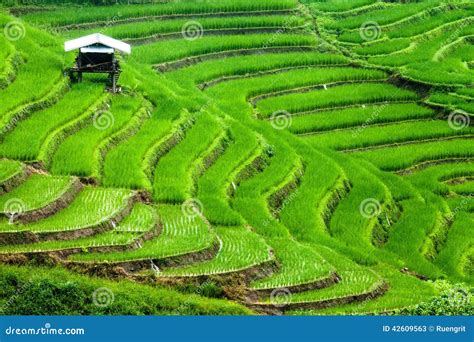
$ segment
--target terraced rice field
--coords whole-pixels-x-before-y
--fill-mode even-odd
[[[421,1],[333,0],[186,0],[129,4],[121,0],[115,6],[65,5],[61,0],[53,5],[0,7],[0,271],[15,263],[23,269],[55,265],[90,276],[115,279],[128,278],[140,283],[186,291],[212,285],[219,290],[219,297],[248,313],[303,315],[350,314],[381,314],[405,312],[438,295],[438,280],[471,288],[474,284],[474,154],[474,5],[468,0]],[[64,53],[62,45],[67,40],[98,32],[132,44],[132,55],[121,57],[120,94],[105,92],[106,77],[85,75],[82,83],[73,83],[63,72],[73,64],[74,53]],[[187,313],[176,303],[176,313]]]

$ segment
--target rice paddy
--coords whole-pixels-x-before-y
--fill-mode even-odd
[[[473,6],[470,1],[280,0],[185,0],[108,6],[43,2],[39,11],[0,7],[0,226],[0,274],[12,272],[3,262],[18,263],[18,270],[41,269],[44,262],[95,276],[132,279],[128,287],[143,291],[139,281],[181,290],[212,284],[229,304],[250,313],[305,315],[404,313],[438,294],[437,281],[473,287],[473,137],[474,93]],[[79,84],[64,71],[73,65],[74,53],[63,53],[63,42],[97,32],[131,43],[132,54],[118,56],[121,67],[118,94],[104,90],[105,77],[87,74]],[[212,299],[199,299],[204,302],[224,314],[230,312]]]

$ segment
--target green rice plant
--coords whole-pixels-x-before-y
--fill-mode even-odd
[[[284,200],[282,207],[279,212],[279,218],[283,224],[287,227],[292,235],[299,241],[312,242],[321,241],[329,237],[327,223],[330,218],[329,216],[339,197],[342,197],[347,190],[347,186],[345,176],[342,170],[335,162],[325,155],[321,153],[314,151],[301,143],[297,152],[304,157],[304,173],[298,185],[298,188]]]
[[[340,241],[348,247],[358,249],[362,255],[358,258],[368,259],[374,251],[373,245],[374,229],[379,226],[389,224],[389,213],[386,212],[392,204],[392,200],[391,195],[386,185],[363,165],[351,159],[338,156],[333,156],[340,165],[352,185],[349,194],[342,199],[338,204],[332,215],[329,225],[329,231],[332,236]]]
[[[218,237],[221,242],[221,248],[217,254],[212,260],[183,267],[166,269],[159,275],[164,277],[183,276],[188,277],[193,276],[223,274],[233,272],[245,271],[246,269],[251,268],[272,260],[272,258],[269,247],[261,237],[245,227],[216,227],[215,229]]]
[[[405,74],[412,79],[420,80],[421,82],[439,85],[453,85],[457,86],[462,85],[473,85],[472,78],[473,80],[474,71],[470,70],[466,70],[464,62],[458,59],[448,59],[442,63],[432,62],[423,63],[419,62],[406,68]],[[473,109],[472,103],[465,109],[471,113],[472,113]]]
[[[15,50],[13,46],[4,36],[0,37],[0,74],[2,74],[7,67],[7,60],[10,55],[15,52]]]
[[[350,1],[344,0],[303,0],[300,2],[311,5],[311,7],[324,12],[342,12],[357,9],[357,8],[373,4],[377,2],[377,0],[354,0]]]
[[[471,195],[471,197],[474,193],[474,183],[471,179],[470,181],[466,181],[460,184],[456,184],[449,186],[450,191],[462,195]]]
[[[279,260],[281,268],[278,272],[266,278],[257,280],[251,283],[251,288],[255,290],[270,289],[302,285],[318,281],[328,277],[334,270],[333,266],[324,260],[317,252],[317,250],[299,243],[290,239],[277,238],[273,239],[268,239],[268,242],[273,249],[276,257]]]
[[[125,246],[131,244],[139,235],[135,233],[121,233],[119,234],[113,231],[98,234],[91,237],[87,237],[71,240],[49,241],[37,242],[30,244],[8,245],[2,245],[0,248],[0,254],[36,253],[40,253],[60,251],[71,249],[78,249],[87,250],[88,248],[101,247]]]
[[[141,248],[134,250],[122,252],[98,253],[92,253],[72,255],[70,259],[75,261],[86,262],[116,262],[136,260],[161,259],[202,251],[212,246],[216,238],[215,234],[205,222],[198,216],[188,216],[183,213],[180,206],[159,204],[157,208],[159,217],[163,225],[163,229],[160,235],[150,240],[144,242]]]
[[[465,29],[456,31],[456,36],[448,29],[450,28],[462,24],[462,22],[454,22],[444,29],[446,30],[440,30],[422,37],[416,40],[415,44],[412,48],[388,55],[376,56],[368,58],[368,61],[373,64],[397,67],[409,64],[416,64],[414,63],[422,64],[423,62],[428,63],[436,53],[440,49],[444,46],[455,40],[457,37],[468,34],[469,30]],[[436,65],[439,63],[430,63]]]
[[[191,193],[194,186],[194,181],[193,177],[195,173],[196,162],[205,155],[206,151],[219,136],[222,130],[218,122],[208,113],[202,113],[197,117],[194,126],[190,128],[181,142],[168,153],[159,159],[158,163],[154,172],[153,191],[153,197],[155,201],[174,203],[179,203],[183,202],[192,195]]]
[[[402,207],[402,214],[398,221],[394,223],[390,230],[390,234],[387,242],[384,246],[385,249],[399,255],[399,256],[405,263],[408,268],[431,278],[438,278],[442,273],[422,255],[423,246],[426,238],[439,224],[443,224],[443,217],[436,205],[427,201],[415,200],[406,200],[401,203]]]
[[[437,160],[449,158],[455,158],[472,157],[472,150],[470,147],[471,143],[469,139],[451,139],[453,140],[414,144],[405,146],[381,148],[375,150],[359,152],[354,153],[355,156],[365,159],[382,169],[388,171],[394,171],[404,169],[419,163],[433,160]]]
[[[241,225],[242,219],[238,213],[231,209],[228,196],[229,188],[235,186],[234,179],[247,160],[252,159],[259,147],[259,143],[257,138],[253,132],[237,122],[231,122],[229,129],[230,140],[221,156],[211,165],[197,181],[197,198],[201,201],[203,209],[203,213],[212,224],[233,225]]]
[[[106,155],[103,168],[103,182],[104,186],[124,187],[135,189],[139,189],[143,188],[150,189],[151,185],[143,168],[143,159],[147,151],[153,147],[154,143],[164,137],[169,132],[172,127],[172,122],[168,120],[159,120],[155,116],[145,122],[138,132],[131,138],[119,144]]]
[[[93,227],[103,224],[112,219],[121,212],[128,206],[133,193],[128,190],[124,190],[90,187],[86,187],[75,199],[68,207],[45,219],[33,223],[23,224],[18,223],[11,224],[5,220],[0,222],[0,232],[25,232],[42,233],[68,231],[76,230]]]
[[[440,105],[446,107],[450,110],[454,111],[455,110],[460,110],[466,112],[467,114],[474,115],[474,101],[469,99],[454,95],[436,92],[436,93],[431,94],[427,100],[428,103],[433,104]]]
[[[135,48],[132,58],[139,62],[149,64],[156,64],[168,62],[182,58],[233,50],[263,48],[274,47],[315,46],[318,40],[314,37],[309,35],[283,34],[278,35],[262,34],[242,35],[233,35],[227,36],[225,40],[221,37],[211,36],[192,41],[182,39],[157,42],[152,44],[139,46]]]
[[[41,100],[47,98],[50,93],[58,91],[58,82],[61,86],[62,64],[58,57],[44,49],[40,49],[33,41],[22,43],[20,47],[17,47],[22,53],[27,54],[30,60],[20,65],[15,79],[6,89],[0,89],[0,96],[2,99],[2,106],[0,110],[1,127],[8,128],[15,115],[23,109],[25,105],[37,103]]]
[[[386,33],[390,38],[409,37],[416,36],[451,22],[471,16],[474,14],[474,5],[465,3],[462,7],[463,8],[446,11],[441,11],[437,12],[433,15],[429,16],[429,19],[425,18],[419,20],[411,23],[393,27]]]
[[[11,191],[5,194],[0,196],[0,213],[9,214],[13,214],[16,212],[11,212],[8,203],[12,201],[18,201],[21,208],[19,214],[43,208],[47,205],[63,196],[71,187],[76,180],[69,177],[53,177],[48,175],[38,174],[34,174],[25,181]]]
[[[371,148],[379,145],[398,144],[402,144],[405,142],[415,142],[419,140],[452,137],[459,135],[470,135],[474,133],[474,129],[468,127],[458,130],[453,130],[446,120],[421,120],[421,121],[386,124],[379,126],[367,127],[358,131],[351,129],[347,129],[313,135],[308,135],[305,139],[312,144],[319,146],[340,150],[347,150],[361,148]]]
[[[474,279],[472,272],[472,265],[468,265],[473,260],[469,258],[469,253],[472,253],[472,242],[474,237],[472,229],[474,222],[474,213],[458,212],[454,218],[454,222],[449,230],[446,243],[441,251],[435,261],[438,266],[443,269],[443,271],[459,280],[471,283]]]
[[[291,113],[296,113],[337,106],[345,106],[359,104],[369,104],[379,102],[402,101],[412,101],[416,100],[418,96],[414,93],[408,90],[397,88],[391,85],[382,83],[363,83],[359,84],[351,84],[332,87],[325,90],[317,90],[301,94],[292,94],[275,97],[262,100],[257,105],[257,110],[262,117],[269,117],[274,113],[278,111],[285,110]]]
[[[20,53],[22,58],[25,62],[20,65],[16,74],[15,81],[11,83],[9,87],[0,90],[0,95],[2,99],[2,106],[0,109],[0,118],[3,128],[9,121],[13,115],[12,111],[21,109],[20,107],[28,103],[34,103],[47,96],[61,79],[63,64],[63,60],[58,53],[59,48],[50,46],[51,43],[58,44],[57,40],[53,39],[45,33],[31,27],[22,21],[14,20],[14,18],[4,13],[0,13],[0,29],[7,34],[8,25],[14,22],[20,27],[22,36],[18,39],[14,36],[10,38],[10,43],[17,52]],[[5,36],[8,40],[10,37]]]
[[[474,87],[469,88],[465,87],[455,90],[457,95],[465,96],[469,98],[474,98]]]
[[[16,76],[17,69],[19,65],[22,61],[21,56],[16,50],[12,44],[4,37],[0,37],[0,89],[7,87],[14,79]]]
[[[91,125],[86,126],[64,140],[59,147],[53,157],[50,171],[54,174],[73,174],[81,176],[90,176],[97,172],[99,160],[97,160],[97,152],[101,143],[109,137],[124,127],[132,118],[137,111],[142,103],[139,98],[134,98],[125,96],[121,97],[114,97],[108,111],[101,111],[94,115]]]
[[[341,281],[335,285],[321,289],[294,293],[287,297],[285,296],[275,297],[271,299],[274,304],[278,304],[280,300],[284,303],[296,303],[313,302],[326,300],[366,293],[372,291],[381,285],[382,281],[380,277],[370,269],[362,267],[343,256],[325,247],[320,246],[317,250],[322,257],[335,267],[339,276],[341,277]],[[270,301],[270,299],[263,301],[266,302]]]
[[[212,18],[199,18],[197,21],[204,31],[204,36],[208,31],[227,29],[236,30],[237,34],[239,29],[260,28],[273,28],[278,29],[283,27],[287,30],[293,28],[302,27],[305,23],[304,17],[290,16],[276,15],[278,16],[234,17]],[[100,30],[104,34],[119,39],[133,39],[150,37],[171,34],[177,34],[181,35],[182,29],[189,23],[189,19],[158,20],[153,21],[134,22],[110,26]],[[92,29],[77,30],[66,32],[66,36],[71,37],[78,37],[95,33],[97,28]]]
[[[188,82],[197,84],[201,84],[221,78],[227,77],[230,79],[240,76],[245,77],[249,74],[276,71],[287,68],[294,68],[314,66],[339,65],[347,64],[348,60],[344,56],[331,53],[311,52],[288,52],[284,53],[271,53],[259,55],[229,57],[222,59],[206,61],[187,67],[168,72],[166,77],[181,82]]]
[[[256,2],[249,0],[224,0],[217,2],[213,0],[205,0],[198,3],[194,1],[184,1],[161,4],[126,5],[102,6],[94,6],[89,10],[83,8],[80,12],[74,6],[68,7],[63,7],[50,11],[31,13],[24,15],[24,20],[42,25],[50,26],[62,26],[70,24],[95,23],[102,21],[115,21],[128,18],[145,18],[155,16],[177,15],[206,13],[213,14],[211,13],[249,11],[282,10],[294,9],[297,6],[295,0],[282,0],[274,1]]]
[[[381,45],[387,37],[395,46],[397,38],[416,38],[426,33],[453,22],[468,17],[474,13],[472,5],[467,3],[460,4],[457,6],[450,6],[442,3],[437,7],[431,7],[391,24],[378,27],[377,37],[383,37],[383,39],[377,41],[376,45]],[[364,43],[365,39],[362,29],[357,28],[349,31],[344,32],[338,36],[338,40],[345,42],[356,43]],[[393,52],[398,51],[393,49]],[[392,45],[385,43],[385,45]]]
[[[72,249],[80,249],[85,250],[89,248],[109,246],[124,246],[130,244],[145,233],[157,227],[157,216],[154,208],[141,203],[136,203],[130,214],[126,217],[111,231],[106,232],[87,237],[84,237],[72,240],[48,241],[16,245],[6,245],[0,247],[0,253],[31,253],[57,251]]]
[[[401,38],[399,39],[382,40],[372,43],[368,44],[364,44],[356,47],[352,50],[357,54],[365,56],[384,55],[395,53],[407,48],[411,45],[411,40],[408,38]],[[357,37],[354,39],[360,38],[360,34],[353,34]]]
[[[279,91],[291,90],[297,93],[299,89],[303,90],[305,87],[318,86],[320,87],[327,84],[342,82],[354,82],[372,80],[383,80],[387,77],[385,73],[377,70],[361,69],[346,67],[330,67],[326,68],[312,68],[293,70],[273,75],[269,75],[225,82],[216,86],[219,93],[226,91],[232,91],[237,88],[240,94],[244,94],[248,98],[254,98],[260,95],[268,95],[271,99],[273,95],[277,96]],[[211,87],[210,92],[216,92]],[[263,101],[270,99],[264,99]]]
[[[292,133],[301,134],[316,132],[322,132],[339,129],[352,128],[354,135],[357,135],[368,127],[379,124],[408,120],[419,120],[432,118],[436,115],[433,110],[414,103],[391,103],[379,105],[368,105],[344,109],[338,109],[318,112],[308,115],[294,116],[289,129]]]
[[[461,44],[466,39],[474,35],[474,25],[472,25],[472,17],[463,18],[463,19],[451,22],[419,36],[411,47],[400,52],[382,56],[376,56],[368,58],[369,63],[385,66],[402,68],[401,71],[406,77],[428,83],[437,85],[446,84],[455,85],[472,84],[473,72],[464,64],[472,59],[472,46],[468,44]]]
[[[4,183],[7,180],[23,171],[23,166],[20,162],[12,160],[4,159],[0,159],[0,184]]]
[[[384,314],[394,312],[396,313],[403,309],[412,307],[419,303],[428,300],[437,293],[432,283],[422,281],[412,276],[404,274],[386,264],[381,264],[374,267],[374,271],[385,279],[389,283],[390,287],[388,291],[382,296],[366,301],[353,303],[317,310],[313,310],[293,311],[289,313],[292,315],[349,315],[372,314]]]
[[[359,159],[358,162],[362,165],[384,183],[384,184],[388,189],[395,203],[399,203],[400,202],[407,199],[422,199],[423,197],[418,188],[417,188],[410,182],[405,178],[393,173],[385,172],[379,169],[369,162]]]
[[[103,87],[95,84],[85,82],[83,83],[74,85],[57,104],[49,108],[34,113],[28,118],[18,123],[14,130],[5,135],[4,139],[0,145],[0,155],[11,158],[26,160],[35,160],[39,155],[41,148],[48,137],[54,130],[66,124],[79,116],[100,99],[103,91]],[[32,135],[36,139],[30,139]]]
[[[406,178],[420,189],[425,189],[431,192],[442,195],[447,195],[452,188],[446,182],[452,179],[461,177],[474,175],[474,163],[470,162],[458,162],[454,163],[446,163],[438,165],[434,165],[425,169],[419,170],[406,176]]]
[[[474,213],[474,197],[469,195],[458,195],[454,194],[451,196],[446,198],[445,200],[452,212],[458,212],[462,211],[470,213]]]
[[[338,18],[329,23],[326,24],[326,28],[333,30],[353,29],[360,28],[365,23],[370,21],[375,22],[379,25],[385,25],[393,23],[408,17],[428,8],[432,7],[440,3],[442,0],[430,1],[414,2],[406,4],[392,4],[381,9],[377,9],[355,16],[351,16],[342,19]]]
[[[158,220],[158,216],[156,211],[154,207],[141,203],[136,203],[133,208],[130,214],[121,221],[118,226],[114,228],[114,231],[121,233],[135,233],[139,234],[147,232],[153,230],[157,225]]]
[[[268,198],[288,182],[290,177],[295,173],[295,168],[300,168],[300,161],[295,152],[285,143],[273,139],[268,141],[269,145],[265,153],[271,153],[272,157],[268,161],[264,169],[257,173],[252,174],[252,177],[246,179],[239,184],[232,199],[232,207],[242,215],[251,226],[255,228],[258,233],[267,237],[280,237],[284,238],[289,237],[288,230],[272,216],[268,204]]]

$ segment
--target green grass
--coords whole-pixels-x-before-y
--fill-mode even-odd
[[[184,294],[166,287],[141,285],[127,280],[114,281],[88,277],[74,273],[58,267],[24,267],[0,265],[0,284],[3,290],[0,299],[4,314],[15,315],[47,314],[54,315],[117,315],[121,314],[138,315],[175,315],[179,314],[198,315],[214,315],[221,314],[236,315],[251,314],[252,312],[243,306],[229,301],[207,298],[192,294]],[[105,288],[114,294],[114,301],[107,306],[101,308],[94,304],[92,300],[94,291]],[[14,296],[21,290],[23,296]]]
[[[106,222],[111,219],[126,207],[132,193],[126,190],[122,190],[90,187],[86,187],[75,199],[68,207],[49,217],[38,222],[26,224],[10,224],[5,221],[0,221],[0,232],[22,232],[26,231],[36,233],[58,232],[76,230],[93,227],[97,226]]]
[[[199,216],[190,217],[183,214],[180,206],[168,205],[158,205],[158,215],[163,223],[163,229],[160,235],[152,239],[145,242],[141,248],[135,250],[123,252],[97,253],[90,253],[70,256],[71,260],[85,262],[117,262],[134,260],[161,259],[197,252],[210,247],[215,240],[215,234],[209,230],[209,228]]]
[[[1,196],[0,197],[0,213],[9,213],[9,201],[18,201],[21,207],[22,213],[39,209],[58,199],[66,193],[70,188],[74,180],[69,177],[55,177],[47,175],[38,174],[34,174],[25,181],[11,191]]]
[[[222,242],[222,246],[215,258],[210,261],[199,263],[189,266],[164,270],[160,275],[165,277],[184,276],[212,275],[233,272],[244,271],[249,268],[262,264],[272,259],[268,246],[262,238],[247,228],[243,227],[215,227],[217,235]]]

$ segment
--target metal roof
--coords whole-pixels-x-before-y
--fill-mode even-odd
[[[76,39],[65,42],[64,47],[66,52],[90,46],[90,45],[99,44],[118,50],[124,53],[131,54],[131,46],[123,42],[104,35],[99,33],[96,33]]]
[[[103,47],[97,47],[93,46],[95,47],[88,47],[80,48],[80,51],[83,53],[97,53],[112,54],[114,53],[114,49],[113,48]]]

